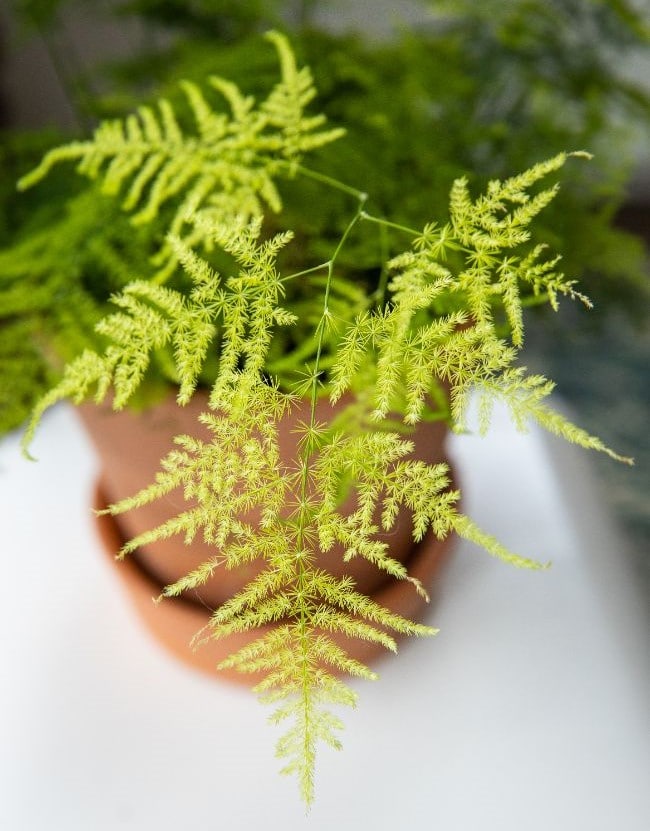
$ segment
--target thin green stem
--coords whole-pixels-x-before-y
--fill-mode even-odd
[[[379,225],[381,271],[378,284],[375,294],[375,300],[376,308],[380,310],[384,307],[386,298],[389,271],[388,264],[389,255],[388,228],[384,223]]]
[[[311,694],[311,682],[309,670],[309,612],[306,597],[307,580],[311,565],[307,551],[308,533],[307,528],[312,519],[308,501],[308,487],[310,475],[310,463],[313,452],[313,437],[316,425],[316,407],[318,396],[318,387],[325,332],[329,317],[329,300],[333,278],[335,263],[350,233],[359,220],[367,196],[360,193],[358,209],[345,230],[332,257],[327,264],[327,278],[324,293],[322,314],[317,327],[317,345],[312,375],[310,399],[309,436],[303,445],[300,462],[300,499],[296,537],[297,550],[296,563],[296,592],[299,599],[299,610],[297,624],[300,644],[303,703],[305,725],[309,725],[312,705]],[[308,729],[304,740],[309,745]],[[309,746],[305,756],[311,755]]]
[[[334,178],[293,162],[278,161],[277,164],[291,173],[296,173],[326,185],[349,195],[364,203],[368,197],[366,193],[350,186]]]
[[[317,265],[301,271],[290,274],[285,277],[281,278],[280,282],[285,282],[297,278],[319,271],[327,269],[329,266],[329,261],[327,261]]]
[[[388,228],[392,228],[408,234],[412,236],[419,236],[423,233],[421,230],[417,230],[404,225],[392,222],[379,217],[374,216],[364,211],[361,211],[359,217],[362,220],[372,222]]]

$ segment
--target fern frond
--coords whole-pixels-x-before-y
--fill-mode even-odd
[[[260,604],[278,593],[290,580],[293,575],[289,557],[285,557],[280,564],[263,571],[235,596],[227,601],[213,613],[211,621],[211,625],[215,631],[222,631],[223,625],[240,618],[243,613],[258,608]]]
[[[375,539],[378,520],[386,532],[393,527],[400,505],[407,506],[413,517],[413,539],[419,542],[433,521],[437,536],[445,536],[450,527],[441,523],[440,512],[444,506],[448,511],[458,495],[447,491],[449,483],[448,468],[445,464],[429,466],[419,462],[402,460],[413,450],[413,444],[390,432],[371,432],[344,439],[337,437],[322,450],[315,471],[315,481],[321,495],[321,506],[317,517],[321,547],[326,550],[336,543],[343,545],[345,560],[360,555],[398,579],[410,579],[404,566],[387,555],[387,546]],[[337,512],[337,503],[344,481],[352,481],[358,504],[358,509],[345,518]]]
[[[36,169],[20,180],[19,187],[25,189],[39,182],[60,162],[78,161],[78,172],[92,179],[101,178],[104,191],[110,195],[124,194],[123,207],[131,214],[134,224],[148,224],[157,219],[165,206],[171,205],[172,217],[166,232],[182,237],[192,246],[209,245],[209,240],[201,236],[199,225],[188,229],[188,218],[201,209],[209,210],[214,222],[231,222],[236,216],[248,221],[263,214],[266,208],[278,212],[282,205],[274,180],[283,170],[279,162],[298,162],[303,154],[338,138],[343,132],[337,129],[323,130],[324,116],[306,116],[305,109],[315,95],[311,74],[307,68],[299,70],[287,40],[275,31],[267,36],[275,47],[280,63],[281,77],[265,100],[257,107],[253,98],[243,95],[233,82],[213,77],[209,84],[223,96],[230,108],[229,115],[216,111],[196,84],[186,81],[181,86],[194,118],[194,130],[186,131],[169,100],[161,99],[155,108],[144,106],[123,121],[105,122],[98,127],[92,139],[51,150]],[[166,242],[155,260],[161,266],[158,279],[167,279],[177,262],[173,248]]]
[[[546,430],[570,442],[585,448],[603,452],[611,458],[630,466],[634,464],[634,459],[619,454],[607,446],[598,437],[591,435],[586,431],[572,423],[558,412],[542,405],[530,407],[529,415]]]
[[[273,43],[278,53],[281,65],[282,81],[277,84],[261,107],[272,126],[277,128],[282,132],[283,140],[282,153],[289,160],[298,160],[305,152],[318,148],[339,138],[344,134],[344,130],[338,128],[317,132],[325,124],[325,117],[321,114],[310,117],[304,117],[305,110],[316,94],[311,72],[307,66],[299,70],[296,65],[295,57],[286,38],[276,31],[267,33],[267,39]]]
[[[563,153],[507,180],[490,182],[484,194],[472,200],[466,178],[455,181],[450,192],[450,222],[441,227],[433,223],[426,225],[410,250],[392,259],[391,300],[385,309],[360,314],[344,334],[339,352],[331,371],[330,397],[336,402],[370,363],[375,370],[375,419],[380,420],[405,400],[404,412],[407,423],[416,423],[425,412],[427,399],[440,379],[450,385],[451,413],[456,429],[462,430],[470,389],[496,378],[512,366],[524,337],[521,289],[528,285],[536,295],[543,294],[556,309],[558,295],[563,294],[588,304],[587,298],[575,289],[574,282],[555,270],[558,258],[540,262],[543,246],[528,246],[530,224],[558,193],[556,184],[533,194],[530,189],[564,165],[569,155]],[[509,323],[512,347],[499,333],[495,319],[501,309]]]
[[[103,358],[90,350],[86,350],[75,360],[66,366],[63,376],[57,385],[49,390],[35,405],[21,441],[23,453],[30,458],[29,448],[33,440],[36,430],[45,411],[58,402],[69,397],[74,403],[80,403],[87,397],[89,389],[96,388],[95,400],[98,404],[103,400],[108,390],[113,371],[113,367],[108,358]]]
[[[633,464],[633,460],[614,452],[599,439],[573,424],[560,413],[551,409],[545,402],[554,389],[554,383],[540,375],[525,376],[525,367],[514,367],[507,370],[501,375],[484,381],[481,387],[481,408],[483,415],[481,422],[481,432],[485,433],[489,420],[489,412],[494,401],[501,400],[508,405],[514,423],[520,431],[525,431],[530,420],[536,421],[541,427],[571,443],[576,444],[584,448],[602,452],[616,460],[628,464]]]
[[[227,418],[205,415],[201,419],[213,435],[213,440],[206,442],[186,436],[177,436],[175,442],[180,449],[171,451],[161,462],[162,468],[151,485],[111,506],[110,513],[116,514],[135,509],[159,499],[176,489],[182,489],[184,498],[194,503],[192,507],[126,544],[125,554],[156,539],[182,534],[188,542],[200,532],[206,543],[222,548],[222,556],[231,567],[251,555],[252,528],[239,518],[258,506],[263,511],[268,525],[271,517],[278,515],[286,501],[286,487],[281,474],[276,443],[270,440],[267,412],[249,406],[248,411],[239,413],[236,423]],[[258,550],[269,556],[271,537],[258,542]],[[246,536],[243,555],[237,558],[239,539]],[[252,434],[260,428],[263,432],[263,438],[255,438]]]
[[[210,404],[214,410],[223,407],[231,389],[235,387],[243,390],[242,375],[246,375],[254,385],[265,368],[273,331],[277,324],[292,324],[296,317],[278,304],[284,293],[284,286],[275,265],[276,254],[292,237],[291,233],[280,234],[260,243],[261,222],[257,220],[245,226],[212,226],[212,238],[242,266],[240,273],[227,279],[226,288],[229,303],[224,305],[222,313],[222,345],[220,353],[219,374],[211,393]]]
[[[456,514],[452,518],[451,525],[454,531],[461,537],[475,544],[493,556],[514,567],[538,570],[548,568],[549,563],[541,563],[535,560],[523,557],[510,551],[491,535],[478,528],[467,516]]]
[[[331,698],[335,698],[335,703],[341,703],[341,695],[337,696],[324,685],[320,687],[312,681],[313,673],[309,673],[307,686],[308,694],[302,697],[293,695],[291,701],[278,710],[274,720],[278,722],[292,719],[295,723],[278,741],[276,749],[276,757],[288,761],[280,773],[297,777],[303,802],[309,807],[314,800],[314,777],[317,743],[321,741],[339,750],[341,745],[336,734],[342,729],[342,722],[327,707]],[[351,695],[344,703],[354,707],[356,698]]]
[[[120,310],[101,319],[94,328],[107,344],[103,354],[88,349],[77,359],[65,367],[61,381],[37,403],[24,440],[27,449],[43,412],[58,401],[68,397],[78,404],[95,388],[95,402],[103,401],[112,385],[114,389],[112,407],[117,410],[123,408],[141,384],[154,353],[171,345],[173,352],[173,372],[179,384],[178,401],[181,406],[189,401],[218,332],[223,336],[217,379],[211,396],[214,408],[227,406],[233,389],[242,394],[245,388],[241,365],[252,395],[263,372],[273,332],[277,326],[294,324],[295,316],[277,304],[285,291],[275,264],[277,253],[292,238],[290,233],[281,234],[260,243],[260,223],[256,221],[249,225],[216,226],[204,219],[206,233],[244,266],[241,272],[223,282],[219,274],[176,237],[169,241],[194,285],[188,293],[142,280],[133,281],[110,299]],[[243,399],[238,406],[246,408]]]
[[[417,635],[422,636],[435,634],[435,630],[430,627],[412,622],[398,614],[391,612],[361,593],[355,590],[349,581],[336,579],[322,570],[308,576],[309,589],[323,600],[326,604],[347,614],[337,620],[342,623],[345,617],[352,626],[361,621],[390,629],[400,634]]]

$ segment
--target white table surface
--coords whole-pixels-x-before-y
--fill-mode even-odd
[[[650,826],[650,749],[648,643],[644,610],[628,572],[621,545],[591,479],[586,455],[533,432],[518,436],[499,411],[488,439],[454,437],[451,447],[470,516],[520,553],[554,561],[548,573],[516,571],[468,544],[459,544],[437,588],[428,621],[442,630],[437,638],[405,644],[399,656],[380,663],[378,683],[358,683],[360,708],[342,714],[346,723],[343,752],[320,750],[316,803],[306,818],[293,780],[280,777],[273,751],[276,734],[266,722],[267,711],[247,690],[192,673],[159,650],[138,626],[99,548],[88,506],[97,464],[71,409],[61,405],[47,415],[34,447],[37,465],[20,458],[15,433],[0,443],[0,501],[4,534],[0,602],[0,828],[9,831],[96,831],[166,829],[436,829],[440,831],[646,831]]]

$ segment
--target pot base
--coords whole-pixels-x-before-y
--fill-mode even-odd
[[[115,571],[138,616],[154,638],[169,652],[193,669],[251,687],[261,679],[263,675],[243,674],[233,670],[216,670],[217,665],[229,655],[258,638],[272,627],[261,627],[251,632],[233,634],[221,640],[210,639],[194,649],[190,644],[193,637],[209,623],[212,610],[201,602],[188,597],[166,598],[160,603],[153,602],[161,593],[163,588],[138,562],[136,553],[116,562],[115,556],[126,540],[114,516],[106,514],[96,516],[96,526],[103,546],[115,566]],[[452,535],[441,541],[432,534],[428,534],[422,542],[414,546],[406,565],[411,576],[418,579],[426,589],[430,589],[453,544]],[[388,609],[412,620],[420,620],[429,606],[408,581],[389,580],[372,595],[373,600]],[[345,649],[350,656],[366,665],[387,652],[380,644],[333,634],[332,638]],[[94,509],[103,510],[108,504],[100,481],[96,486],[94,496]]]

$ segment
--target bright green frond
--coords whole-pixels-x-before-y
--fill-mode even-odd
[[[511,565],[518,567],[538,570],[548,568],[548,565],[513,553],[500,543],[492,536],[478,528],[468,517],[458,514],[453,517],[451,525],[454,531],[461,537],[472,542],[493,556]]]
[[[215,222],[232,222],[236,216],[246,221],[263,215],[267,209],[278,212],[282,205],[274,180],[285,171],[286,161],[299,162],[304,153],[337,139],[342,130],[323,130],[324,116],[306,116],[305,109],[316,94],[308,68],[298,69],[287,39],[275,32],[268,35],[278,54],[282,76],[259,107],[252,97],[242,94],[234,83],[213,76],[209,85],[224,98],[231,112],[225,114],[214,107],[195,83],[186,81],[180,85],[194,117],[194,130],[185,127],[171,102],[162,98],[156,108],[143,107],[122,121],[103,122],[88,141],[76,142],[49,152],[38,167],[22,179],[19,186],[24,189],[42,180],[57,163],[77,160],[79,172],[92,179],[100,178],[105,192],[113,195],[122,194],[124,209],[131,213],[134,224],[145,225],[155,222],[167,205],[173,214],[167,230],[195,247],[210,242],[200,234],[200,226],[188,227],[188,218],[201,209],[208,211]],[[167,279],[176,266],[175,249],[165,242],[157,258],[160,279]]]
[[[33,409],[31,417],[22,439],[23,452],[27,455],[38,425],[45,411],[58,402],[69,397],[74,403],[80,403],[89,395],[91,390],[95,387],[95,399],[97,403],[101,402],[107,393],[113,369],[110,357],[103,358],[90,350],[86,351],[66,367],[62,379],[39,400]]]

